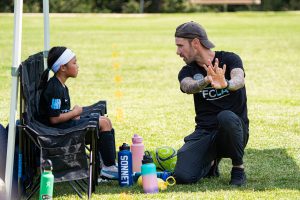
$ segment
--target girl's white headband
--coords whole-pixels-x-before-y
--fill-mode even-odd
[[[66,49],[63,53],[56,61],[51,68],[54,73],[55,73],[59,70],[61,65],[63,65],[67,63],[74,57],[75,57],[75,55],[70,49]]]

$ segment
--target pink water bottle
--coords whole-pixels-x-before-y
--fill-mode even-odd
[[[138,134],[134,134],[133,138],[132,139],[131,149],[132,155],[132,160],[133,172],[141,172],[141,168],[144,152],[144,147],[143,142],[142,144],[143,139],[142,137],[137,135]]]
[[[156,169],[156,167],[150,154],[148,151],[146,151],[142,161],[141,172],[142,177],[142,181],[143,189],[145,193],[157,193],[159,192],[158,185]]]

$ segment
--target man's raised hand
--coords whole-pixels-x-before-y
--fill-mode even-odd
[[[226,67],[225,63],[221,69],[219,66],[219,61],[217,57],[215,60],[215,62],[213,66],[210,60],[208,65],[203,64],[202,66],[204,67],[207,72],[207,78],[213,88],[218,89],[222,89],[227,87],[227,81],[226,83],[225,76]]]

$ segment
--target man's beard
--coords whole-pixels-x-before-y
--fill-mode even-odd
[[[193,60],[191,59],[184,59],[184,61],[187,65],[193,62]]]

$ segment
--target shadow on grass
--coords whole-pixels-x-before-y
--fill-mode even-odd
[[[255,149],[246,149],[245,160],[247,179],[247,185],[237,189],[242,190],[260,191],[276,189],[283,189],[300,190],[300,186],[299,182],[300,178],[300,172],[296,162],[290,157],[285,149],[281,149],[276,149],[259,150]],[[238,188],[229,186],[228,183],[230,179],[231,161],[228,159],[223,159],[220,164],[220,168],[221,176],[218,178],[204,179],[195,184],[183,185],[176,185],[165,190],[164,193],[169,192],[202,192],[207,191],[230,190],[235,190]],[[117,181],[109,181],[111,182],[101,183],[96,187],[96,192],[92,195],[104,195],[125,193],[136,194],[143,193],[142,188],[136,184],[132,187],[128,188],[120,188]],[[65,184],[60,184],[55,187],[55,196],[58,197],[62,195],[69,195],[75,193]]]

